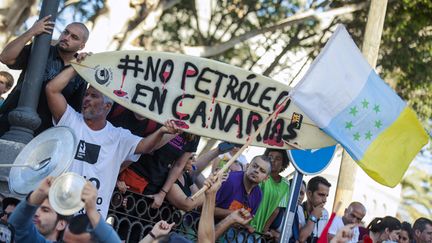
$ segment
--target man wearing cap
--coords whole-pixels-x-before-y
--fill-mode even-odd
[[[0,219],[3,221],[1,222],[7,222],[8,220],[9,215],[13,212],[16,206],[20,201],[21,200],[11,197],[7,197],[3,199],[2,204],[2,215]]]

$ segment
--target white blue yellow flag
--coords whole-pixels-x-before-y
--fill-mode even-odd
[[[428,141],[428,136],[418,120],[415,114],[406,104],[375,72],[365,59],[344,27],[340,24],[335,32],[303,78],[291,93],[292,101],[302,109],[317,125],[341,144],[364,171],[377,182],[387,186],[394,187],[399,183],[412,160],[420,150]]]

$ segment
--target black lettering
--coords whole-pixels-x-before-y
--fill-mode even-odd
[[[203,77],[206,72],[210,70],[209,68],[204,68],[198,77],[195,83],[195,89],[200,92],[205,94],[208,95],[210,94],[210,91],[207,89],[201,89],[199,86],[200,82],[203,81],[207,83],[211,83],[211,80],[207,79]]]
[[[238,101],[243,102],[248,98],[250,92],[251,86],[249,82],[245,81],[241,83],[240,86],[238,93]],[[246,87],[246,92],[242,92],[245,90],[244,88]],[[244,96],[242,99],[242,94],[244,94]]]
[[[218,74],[218,78],[214,87],[215,87],[215,89],[213,93],[213,97],[217,97],[218,95],[219,90],[221,85],[220,85],[223,78],[227,78],[228,77],[227,75],[222,73],[215,70],[212,70],[212,72],[216,74],[217,76]]]
[[[252,105],[253,106],[258,107],[259,104],[258,103],[254,103],[252,100],[253,96],[255,95],[256,91],[259,86],[259,84],[257,81],[254,85],[254,86],[248,97],[248,101],[247,99],[248,104]]]
[[[194,99],[195,96],[190,94],[184,94],[186,95],[181,95],[176,98],[175,99],[172,105],[172,115],[177,119],[184,120],[188,120],[190,116],[187,114],[181,113],[177,111],[177,107],[179,102],[183,100],[181,99],[189,98]]]
[[[237,132],[237,136],[238,138],[242,138],[243,136],[242,132],[242,128],[243,112],[241,108],[237,108],[226,126],[224,130],[225,132],[229,132],[233,124],[237,124],[238,127]]]
[[[236,92],[235,90],[239,83],[238,79],[233,75],[231,75],[229,76],[230,80],[229,85],[228,83],[227,88],[223,97],[226,97],[229,91],[231,94],[231,99],[235,100],[236,98]]]
[[[97,197],[96,203],[97,205],[101,205],[103,203],[103,199],[101,197]]]
[[[181,81],[181,89],[184,90],[185,88],[185,82],[186,78],[190,77],[194,77],[198,75],[198,68],[193,63],[187,62],[186,62],[184,66],[184,68]],[[191,67],[193,69],[188,69]]]
[[[278,143],[280,143],[282,138],[284,124],[284,120],[282,119],[277,119],[274,123],[272,127],[271,132],[268,139],[276,141]],[[276,134],[276,138],[275,140],[275,136]]]
[[[143,63],[141,60],[140,60],[138,55],[135,55],[135,59],[130,59],[129,55],[126,55],[125,58],[120,59],[120,63],[117,67],[122,70],[123,70],[122,74],[124,75],[122,76],[126,76],[128,70],[132,70],[133,72],[134,77],[137,77],[139,71],[140,72],[144,72],[144,69],[139,66]]]
[[[170,79],[173,73],[174,67],[174,63],[172,60],[168,59],[162,65],[161,70],[159,74],[160,81],[161,79],[165,85]]]
[[[255,131],[256,131],[263,120],[263,119],[260,114],[253,111],[252,110],[249,114],[247,121],[246,132],[246,134],[251,135],[252,131],[252,127],[254,132]],[[259,143],[262,139],[259,133],[256,139]]]
[[[206,125],[205,120],[206,114],[205,116],[206,104],[204,101],[201,101],[191,118],[190,121],[191,123],[195,123],[196,118],[199,116],[201,116],[202,125],[203,129]]]
[[[283,99],[287,97],[285,96],[288,96],[289,92],[288,91],[284,91],[280,93],[280,94],[276,100],[274,104],[273,109],[276,110],[278,105],[282,105],[280,103],[285,100]],[[289,107],[291,100],[288,100],[286,103],[285,107],[278,113],[282,113]]]
[[[218,129],[222,131],[224,129],[227,116],[231,108],[231,106],[229,105],[227,105],[223,114],[222,113],[222,109],[218,103],[216,103],[213,117],[211,127],[213,129],[217,128],[216,127],[216,123],[218,123],[219,124]]]
[[[287,128],[288,134],[282,136],[283,139],[288,141],[289,140],[293,139],[297,137],[297,134],[295,130],[298,126],[297,122],[296,122],[289,124]]]
[[[138,97],[140,96],[147,97],[147,93],[141,91],[145,90],[153,92],[153,89],[147,86],[139,84],[136,84],[136,90],[133,97],[131,101],[132,103],[137,104],[145,108],[147,107],[147,105],[138,101]]]
[[[157,58],[156,67],[153,64],[153,59],[152,57],[148,57],[146,70],[144,78],[146,80],[148,80],[149,74],[151,74],[152,81],[155,82],[156,80],[157,74],[157,70],[159,69],[160,61],[162,60],[158,59]]]
[[[263,138],[264,141],[268,140],[269,135],[272,123],[271,121],[267,123],[266,126]]]
[[[153,93],[151,101],[149,108],[150,111],[154,111],[155,104],[157,105],[158,109],[158,113],[159,115],[163,113],[163,108],[165,100],[167,93],[167,89],[163,89],[162,94],[161,96],[158,86],[153,89]]]
[[[98,189],[100,188],[100,180],[99,182],[98,178],[93,178],[93,177],[88,180],[93,183],[94,183],[94,184],[97,190]]]
[[[273,87],[269,87],[265,89],[261,95],[261,96],[259,100],[259,106],[263,109],[268,112],[270,111],[270,108],[264,105],[263,102],[266,100],[271,100],[271,96],[268,96],[267,93],[271,92],[269,91],[274,91],[277,89]]]

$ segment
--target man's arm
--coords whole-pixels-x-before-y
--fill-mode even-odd
[[[169,224],[165,221],[161,220],[154,225],[152,229],[139,243],[149,243],[154,242],[155,238],[158,238],[164,235],[166,235],[170,232],[172,228],[175,224],[174,222],[170,224]]]
[[[189,197],[187,197],[178,185],[174,184],[171,188],[171,189],[166,196],[167,199],[170,204],[179,209],[185,211],[190,211],[199,206],[203,204],[204,199],[204,195],[203,194],[199,197],[193,200]]]
[[[0,60],[3,64],[8,65],[13,65],[16,61],[16,59],[27,43],[35,36],[39,35],[43,33],[51,34],[54,26],[54,22],[50,21],[51,15],[48,15],[38,21],[28,30],[23,34],[11,42],[5,47],[0,55]]]
[[[271,216],[270,216],[265,224],[263,231],[264,233],[268,231],[269,231],[270,226],[271,226],[278,215],[280,210],[278,206],[273,212]]]
[[[217,207],[216,206],[214,214],[216,219],[223,219],[227,217],[227,216],[231,214],[231,211],[229,209],[225,209]]]
[[[45,90],[47,98],[49,108],[56,123],[60,121],[61,118],[66,111],[67,107],[67,102],[63,94],[62,95],[62,90],[66,87],[68,83],[77,73],[72,67],[68,67],[61,72],[52,80],[47,84]]]
[[[306,225],[300,229],[299,240],[301,242],[305,242],[307,239],[312,233],[314,229],[314,227],[316,223],[311,221],[310,219],[305,218],[306,222]],[[319,206],[314,207],[310,215],[312,215],[316,217],[318,220],[322,215],[323,205],[319,205]]]
[[[183,172],[184,167],[188,159],[191,157],[192,153],[188,152],[184,152],[182,156],[175,162],[173,167],[170,169],[168,177],[162,187],[160,192],[154,195],[153,196],[154,200],[151,206],[153,208],[159,208],[162,204],[166,195],[166,193],[170,191],[172,186],[177,179]]]
[[[104,243],[120,243],[121,241],[119,237],[112,227],[103,220],[101,220],[101,216],[97,210],[96,205],[97,193],[97,189],[93,186],[91,182],[87,181],[82,190],[81,197],[82,201],[86,204],[84,206],[87,215],[92,226],[94,230],[94,234],[98,241]]]
[[[32,221],[34,215],[37,209],[48,196],[49,189],[53,181],[53,177],[49,176],[42,181],[37,189],[30,194],[27,199],[22,200],[12,214],[8,221],[15,229],[15,242],[37,242],[35,243],[44,242],[48,242],[37,230],[35,226]]]
[[[232,225],[236,223],[246,226],[252,219],[250,212],[243,208],[232,212],[225,218],[216,225],[215,230],[216,239],[217,239]]]
[[[205,181],[205,185],[209,188],[205,193],[205,198],[201,213],[198,230],[198,243],[206,242],[204,243],[211,242],[215,242],[214,218],[215,206],[216,194],[221,185],[222,181],[220,177],[216,175],[212,175]]]
[[[200,155],[197,159],[195,164],[196,168],[197,169],[193,172],[195,176],[202,172],[210,163],[214,159],[218,157],[222,152],[218,149],[220,148],[215,148],[211,150],[210,150],[204,154]]]
[[[180,131],[174,123],[174,122],[170,121],[166,121],[163,127],[159,128],[158,130],[154,132],[150,135],[142,139],[141,140],[137,146],[135,150],[135,154],[141,154],[150,153],[154,150],[161,140],[164,134],[176,134]]]

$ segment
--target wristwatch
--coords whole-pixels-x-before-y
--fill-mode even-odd
[[[316,223],[317,223],[318,220],[317,217],[313,216],[315,215],[310,215],[308,219],[313,222]]]

